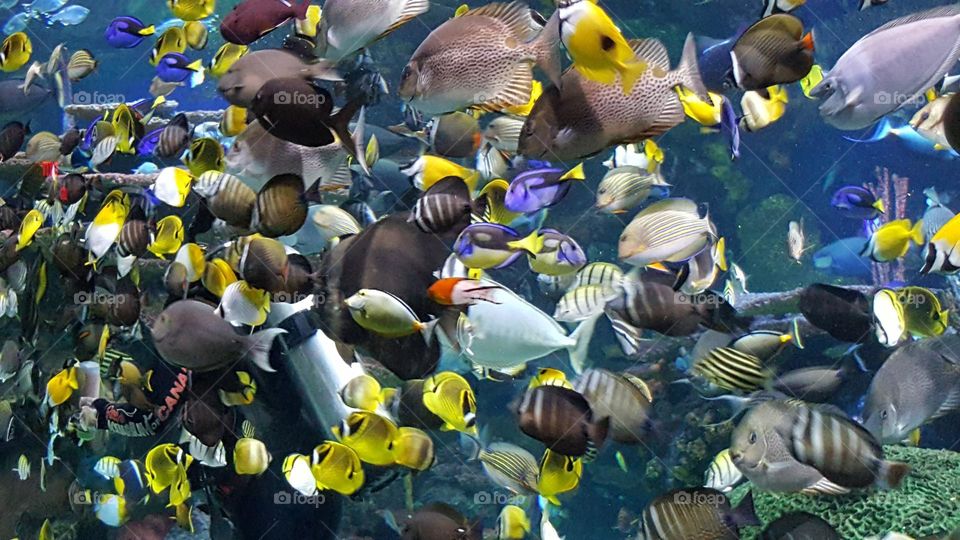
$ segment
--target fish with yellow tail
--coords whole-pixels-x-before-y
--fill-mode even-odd
[[[880,226],[870,237],[861,255],[868,257],[877,262],[888,262],[903,257],[909,249],[911,243],[922,246],[924,242],[923,231],[923,221],[919,220],[911,224],[909,219],[892,220]]]

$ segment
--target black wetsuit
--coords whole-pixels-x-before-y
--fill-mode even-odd
[[[152,409],[141,409],[129,403],[117,403],[101,398],[94,401],[93,406],[97,412],[97,428],[126,436],[137,437],[151,436],[157,434],[162,426],[173,416],[178,407],[184,400],[185,395],[191,384],[191,372],[183,368],[177,368],[161,362],[152,373],[149,390],[145,390],[145,394],[150,402],[158,405]]]

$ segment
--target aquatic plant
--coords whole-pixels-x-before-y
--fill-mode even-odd
[[[931,535],[937,537],[946,534],[960,526],[960,453],[942,450],[886,446],[885,451],[887,459],[906,462],[912,466],[911,473],[898,490],[864,490],[837,497],[771,493],[752,489],[749,483],[731,492],[731,500],[737,502],[750,490],[753,494],[757,515],[765,525],[784,514],[797,511],[805,511],[821,517],[835,527],[843,538],[862,538],[873,535],[881,536],[891,531],[903,533],[919,538]],[[760,529],[752,527],[741,531],[743,540],[757,538]]]

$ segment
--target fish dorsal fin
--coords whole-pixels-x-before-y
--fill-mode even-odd
[[[466,12],[460,18],[475,16],[484,16],[498,20],[505,24],[522,40],[526,42],[533,39],[539,34],[541,27],[531,16],[530,8],[522,2],[512,2],[508,3],[491,3]]]
[[[419,317],[415,311],[401,298],[395,294],[387,291],[380,291],[392,297],[407,311],[415,318],[419,321]]]
[[[482,103],[474,104],[474,108],[490,112],[497,112],[509,107],[526,104],[529,99],[533,78],[532,65],[524,62],[519,62],[515,67],[506,85],[496,95]]]
[[[379,37],[382,38],[395,30],[412,19],[428,11],[429,7],[429,0],[406,0],[402,10],[398,19],[383,32]]]
[[[841,495],[849,493],[849,489],[838,485],[824,478],[820,478],[822,479],[802,490],[801,493],[808,495]]]
[[[672,211],[688,213],[699,217],[699,211],[696,202],[685,198],[669,198],[657,202],[650,205],[637,215],[649,215],[655,213],[666,211]]]
[[[947,396],[945,400],[931,418],[932,419],[938,418],[958,410],[960,410],[960,385],[951,391]]]
[[[629,44],[638,59],[645,61],[651,66],[657,66],[668,72],[670,68],[670,62],[668,53],[666,47],[659,40],[652,38],[630,40]]]
[[[785,32],[793,36],[799,41],[803,33],[803,25],[801,21],[793,15],[785,14],[776,14],[769,17],[763,18],[748,29],[744,36],[752,35],[756,36],[758,32]]]
[[[960,15],[960,3],[954,5],[942,6],[912,14],[892,20],[874,30],[864,37],[868,37],[880,32],[888,29],[923,20]]]

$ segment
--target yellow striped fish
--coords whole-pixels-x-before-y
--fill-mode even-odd
[[[624,213],[637,206],[653,194],[666,194],[671,186],[663,178],[659,171],[651,173],[639,167],[631,166],[621,166],[608,171],[599,184],[596,196],[595,208],[603,213],[614,214]]]
[[[661,262],[677,262],[685,260],[700,252],[716,234],[713,224],[709,221],[709,216],[701,218],[696,203],[688,199],[673,198],[660,201],[649,206],[638,214],[625,228],[619,240],[618,255],[621,261],[637,266],[646,266]]]
[[[720,347],[713,349],[702,358],[696,360],[692,368],[692,372],[718,388],[729,391],[751,392],[760,389],[773,375],[769,369],[764,367],[760,359],[753,355],[742,352],[730,347]]]
[[[489,444],[487,449],[479,451],[477,458],[481,463],[486,473],[494,483],[515,493],[534,493],[538,491],[539,473],[539,464],[535,457],[528,451],[518,446],[503,442]]]

